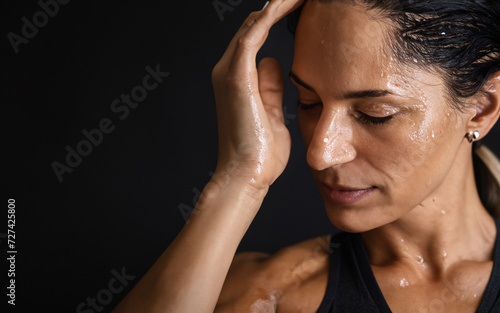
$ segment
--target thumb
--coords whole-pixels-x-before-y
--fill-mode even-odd
[[[260,95],[264,107],[267,113],[271,115],[272,118],[280,121],[284,121],[282,106],[284,88],[283,79],[283,72],[280,64],[275,58],[266,57],[259,62],[258,69],[258,82]]]

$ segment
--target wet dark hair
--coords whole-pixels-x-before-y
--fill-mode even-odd
[[[492,75],[500,70],[500,0],[307,0],[328,3],[339,1],[346,3],[364,5],[369,10],[375,10],[383,16],[390,19],[395,25],[391,40],[392,51],[399,62],[406,64],[410,62],[424,68],[438,70],[445,82],[452,105],[461,112],[466,106],[465,100],[477,94]],[[494,217],[500,217],[500,185],[484,162],[474,154],[474,165],[477,187],[482,203]],[[302,6],[287,17],[287,28],[294,35],[302,8]]]

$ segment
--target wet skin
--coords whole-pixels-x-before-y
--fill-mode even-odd
[[[310,0],[305,3],[297,30],[291,79],[296,83],[303,106],[299,110],[299,121],[307,151],[307,160],[324,199],[326,211],[333,224],[346,231],[361,232],[375,276],[387,301],[393,312],[475,312],[482,298],[492,267],[492,254],[496,230],[494,222],[481,204],[475,185],[472,161],[472,146],[463,136],[475,130],[485,137],[500,116],[500,72],[495,73],[477,95],[465,101],[469,104],[460,112],[451,108],[440,75],[419,68],[417,59],[401,64],[393,57],[390,44],[390,21],[381,18],[374,12],[340,1],[328,4]],[[257,253],[235,254],[244,235],[261,206],[270,186],[284,170],[290,153],[290,135],[285,125],[282,111],[283,73],[277,59],[265,58],[256,66],[256,56],[266,39],[272,25],[302,4],[303,0],[273,0],[264,11],[251,12],[212,71],[219,135],[219,151],[215,173],[203,190],[189,220],[175,239],[115,309],[116,313],[149,312],[219,312],[316,312],[325,294],[328,279],[329,237],[312,239],[284,249],[272,255]]]
[[[484,209],[477,194],[473,176],[470,144],[463,137],[474,125],[477,99],[468,99],[470,108],[461,113],[451,106],[441,77],[436,73],[418,68],[418,60],[402,64],[393,57],[389,44],[390,22],[382,19],[373,11],[367,12],[364,8],[340,3],[324,4],[309,0],[304,6],[297,30],[291,78],[298,88],[300,102],[299,121],[307,151],[307,160],[324,200],[328,216],[334,225],[345,231],[362,232],[375,276],[387,301],[393,312],[475,312],[481,300],[492,269],[492,254],[496,231],[493,220]],[[271,256],[245,253],[236,257],[220,298],[218,312],[251,311],[259,306],[262,312],[313,312],[318,308],[326,288],[328,260],[314,253],[320,250],[317,240],[311,240]],[[282,277],[296,277],[292,284]]]
[[[463,137],[467,130],[466,124],[467,114],[461,114],[447,103],[445,88],[440,77],[414,67],[400,65],[394,60],[386,39],[390,27],[372,18],[363,9],[336,4],[325,10],[325,4],[306,3],[297,33],[292,72],[316,92],[311,91],[292,79],[298,86],[300,101],[305,104],[299,107],[299,120],[305,144],[308,148],[307,159],[315,180],[322,193],[330,219],[338,227],[347,231],[366,231],[397,220],[431,197],[436,197],[440,186],[447,183],[446,177],[455,174],[456,160],[469,148]],[[372,187],[372,193],[359,201],[346,205],[328,196],[328,189],[325,185],[341,190],[350,189],[362,190]],[[363,96],[354,94],[375,89],[383,96]],[[322,103],[318,105],[304,105],[312,103]],[[447,186],[443,192],[451,190]]]

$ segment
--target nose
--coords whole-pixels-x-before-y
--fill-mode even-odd
[[[337,166],[351,161],[356,158],[356,150],[352,144],[353,134],[351,122],[349,116],[341,109],[336,110],[323,110],[315,127],[307,149],[307,161],[310,167],[315,170],[320,171],[333,166]]]

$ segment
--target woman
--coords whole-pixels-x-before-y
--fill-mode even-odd
[[[484,147],[477,150],[485,162],[472,154],[477,142],[488,133],[500,116],[500,7],[494,0],[350,0],[308,0],[273,0],[263,11],[252,13],[240,28],[212,73],[219,125],[219,153],[216,173],[203,191],[190,221],[160,258],[114,312],[308,312],[500,312],[500,244],[497,239],[498,222],[494,218],[499,209],[498,162]],[[296,26],[294,60],[290,75],[299,92],[299,123],[307,149],[307,161],[323,198],[330,221],[344,232],[333,237],[316,238],[282,250],[273,255],[251,253],[233,254],[258,210],[270,186],[285,168],[290,152],[290,136],[283,122],[282,107],[283,84],[281,67],[275,59],[264,58],[256,69],[255,58],[273,23],[300,7],[291,20]]]

